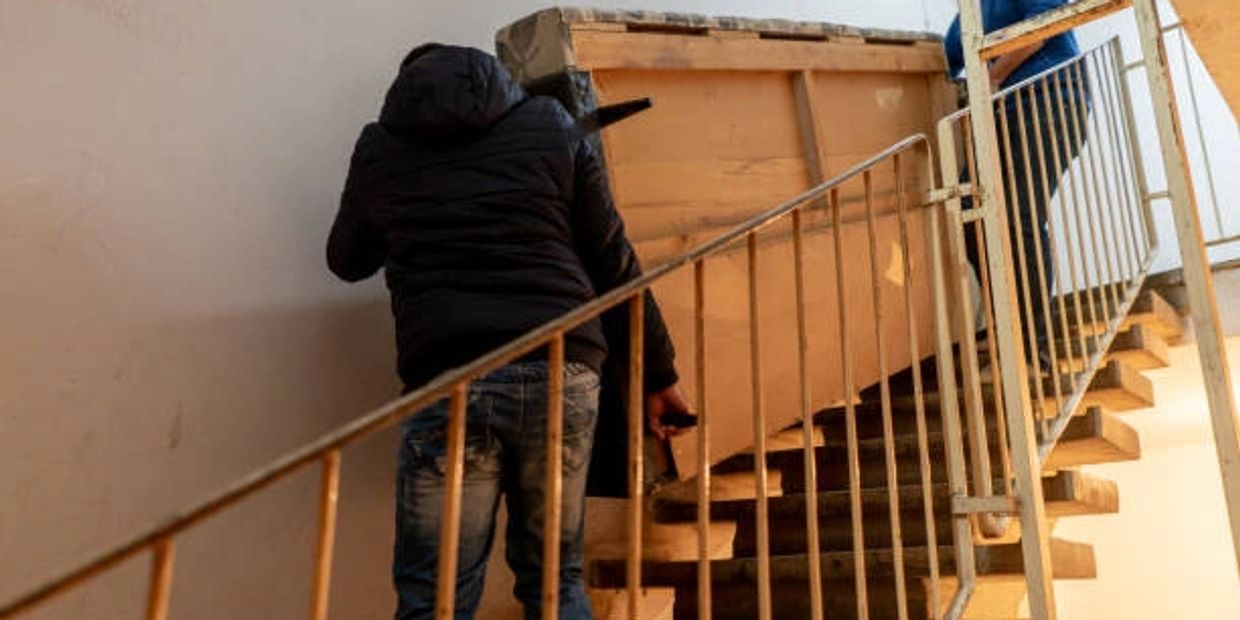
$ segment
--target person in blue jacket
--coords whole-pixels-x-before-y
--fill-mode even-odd
[[[1015,218],[1008,217],[1014,258],[1016,234],[1022,235],[1034,315],[1023,314],[1026,327],[1032,322],[1040,340],[1046,340],[1036,260],[1043,263],[1048,291],[1053,289],[1054,273],[1049,221],[1050,197],[1054,195],[1064,174],[1081,147],[1089,103],[1086,85],[1076,80],[1076,73],[1055,69],[1079,56],[1080,50],[1073,32],[1069,31],[992,59],[989,64],[991,86],[994,93],[1052,71],[1045,81],[1035,80],[1030,88],[1021,88],[1009,96],[995,113],[1005,115],[1011,138],[1011,169],[1016,172],[1015,193],[1007,185],[1008,164],[1001,130],[997,127],[1009,214],[1018,214],[1021,226],[1018,232]],[[1067,4],[1070,0],[980,0],[984,30],[989,33]],[[962,46],[960,19],[957,15],[946,34],[944,43],[949,72],[954,78],[964,71],[964,51]],[[1033,181],[1032,188],[1025,181],[1026,154],[1021,142],[1018,110],[1023,111],[1028,159]],[[974,228],[970,226],[965,229],[970,262],[980,268]],[[1047,194],[1043,191],[1042,166],[1046,167]],[[1059,151],[1058,168],[1052,155],[1055,145]],[[1052,102],[1048,110],[1045,103],[1044,89]],[[1078,116],[1074,124],[1071,116],[1074,104]],[[1038,158],[1038,143],[1042,145],[1043,159]],[[1019,267],[1014,275],[1021,287]]]

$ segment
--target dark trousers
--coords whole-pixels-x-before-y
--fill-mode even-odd
[[[546,427],[548,368],[544,361],[508,365],[470,384],[468,396],[458,571],[456,577],[455,619],[474,619],[480,599],[495,529],[496,512],[502,495],[508,510],[506,561],[516,576],[514,594],[524,605],[527,620],[541,618],[542,561],[545,503]],[[444,436],[448,410],[443,401],[407,419],[400,451],[396,499],[396,537],[392,574],[398,598],[395,620],[428,620],[434,617],[436,588],[438,576],[439,539],[445,487],[446,455]],[[583,544],[585,481],[596,424],[600,377],[585,365],[570,362],[565,368],[563,410],[563,474],[560,541],[559,615],[566,620],[591,620],[592,615],[583,580]]]
[[[1005,137],[1002,121],[997,121],[1001,169],[1007,206],[1008,237],[1013,260],[1025,262],[1024,272],[1019,264],[1013,265],[1012,275],[1015,279],[1023,324],[1027,331],[1032,323],[1039,343],[1047,340],[1043,302],[1050,303],[1051,299],[1043,299],[1043,280],[1047,291],[1054,291],[1055,273],[1050,221],[1051,212],[1063,213],[1049,203],[1071,163],[1083,145],[1089,105],[1085,92],[1065,84],[1060,90],[1063,102],[1062,113],[1054,90],[1050,91],[1051,105],[1047,109],[1041,88],[1022,91],[1019,101],[1011,99],[995,113],[1006,119],[1008,141]],[[983,269],[978,248],[977,224],[966,224],[965,240],[968,259],[975,269]],[[1025,307],[1025,283],[1028,282],[1032,313]],[[970,172],[966,169],[961,176],[961,182],[968,182]],[[1070,101],[1075,97],[1076,117],[1074,121]],[[966,196],[963,207],[972,209],[972,200]],[[1064,206],[1070,209],[1078,202],[1074,199]],[[1056,147],[1059,155],[1056,163],[1054,154]]]

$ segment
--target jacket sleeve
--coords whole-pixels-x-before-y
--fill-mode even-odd
[[[615,207],[599,155],[588,140],[578,140],[575,151],[572,225],[576,249],[597,293],[603,294],[639,277],[641,269],[637,256],[626,236],[622,219]],[[653,293],[647,290],[644,297],[644,387],[647,393],[656,392],[676,384],[679,380],[674,363],[674,348]],[[628,344],[612,342],[608,346],[614,349]]]
[[[331,229],[327,245],[327,262],[331,271],[340,278],[349,282],[356,282],[374,275],[385,263],[387,256],[386,242],[381,230],[365,217],[372,197],[366,186],[365,178],[368,173],[365,152],[366,134],[364,130],[355,147],[337,215]]]

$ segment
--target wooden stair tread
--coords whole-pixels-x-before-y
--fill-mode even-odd
[[[752,499],[756,497],[756,477],[751,468],[750,470],[740,470],[729,472],[712,472],[710,479],[712,497],[722,500],[729,499]],[[665,484],[653,492],[652,497],[672,500],[695,501],[697,496],[697,477]],[[782,472],[778,470],[767,470],[767,488],[769,497],[776,497],[782,495]]]
[[[1154,392],[1152,382],[1133,367],[1119,360],[1113,360],[1108,362],[1095,374],[1083,399],[1081,409],[1087,409],[1091,407],[1103,407],[1113,412],[1134,411],[1154,406]],[[1043,394],[1049,397],[1054,394],[1054,386],[1052,378],[1043,382]],[[1071,393],[1071,382],[1067,376],[1061,376],[1061,388],[1064,394]]]
[[[1071,420],[1044,464],[1045,469],[1052,470],[1088,464],[1097,464],[1138,460],[1141,455],[1140,435],[1134,428],[1114,415],[1099,407],[1090,407],[1086,413]]]
[[[1140,292],[1129,313],[1121,323],[1120,329],[1125,330],[1135,325],[1143,325],[1149,327],[1159,336],[1170,341],[1175,341],[1182,337],[1184,328],[1183,319],[1169,302],[1159,294],[1151,290]],[[1085,325],[1088,331],[1100,329],[1101,320],[1097,321],[1093,320],[1083,298],[1082,305],[1083,320],[1077,321],[1077,313],[1070,298],[1065,300],[1067,312],[1064,316],[1070,325]],[[1052,311],[1055,323],[1059,325],[1059,312],[1056,306]],[[1101,308],[1097,308],[1097,312],[1101,313]]]
[[[1118,333],[1112,342],[1104,359],[1104,364],[1113,361],[1119,361],[1134,369],[1141,370],[1164,368],[1170,366],[1169,347],[1166,340],[1146,325],[1137,324],[1125,331]],[[1062,371],[1080,371],[1083,367],[1081,356],[1079,339],[1072,338],[1057,343],[1057,355]],[[1092,354],[1096,349],[1092,338],[1085,338],[1086,352]]]
[[[1053,578],[1058,579],[1092,579],[1097,575],[1092,545],[1052,538],[1050,544]],[[691,588],[697,583],[698,565],[695,561],[666,562],[642,561],[642,585],[662,587]],[[1023,575],[1023,562],[1020,543],[976,547],[976,559],[979,576]],[[756,557],[711,561],[712,583],[754,583],[758,572]],[[772,582],[804,582],[809,575],[805,554],[771,556],[770,561]],[[625,560],[609,559],[592,562],[589,571],[589,583],[594,587],[612,588],[623,587],[626,579],[626,564]],[[854,555],[852,550],[820,553],[823,581],[854,578]],[[894,576],[894,552],[890,549],[868,549],[863,552],[867,576],[872,579]],[[902,554],[906,573],[910,577],[929,575],[930,547],[906,547]],[[951,546],[941,546],[936,549],[941,570],[947,575],[955,572],[955,555]]]
[[[1098,408],[1090,408],[1085,414],[1072,419],[1047,461],[1047,469],[1060,469],[1082,465],[1134,460],[1140,457],[1140,442],[1136,431],[1117,417]],[[842,436],[828,428],[826,434],[826,445],[815,449],[820,490],[847,490],[847,449]],[[884,441],[879,423],[858,428],[862,486],[866,488],[883,488],[887,487]],[[803,449],[767,452],[768,471],[780,471],[783,493],[796,493],[804,488]],[[920,447],[917,435],[901,434],[894,437],[897,463],[897,480],[900,485],[920,485],[921,479],[919,466]],[[937,431],[927,433],[933,480],[946,480],[944,459],[940,458],[944,451],[944,437]],[[753,471],[754,454],[742,453],[726,459],[715,466],[715,472],[738,472]],[[988,428],[992,451],[997,450],[997,431],[992,423]],[[686,501],[695,501],[696,490],[678,495]],[[996,452],[991,462],[999,463]]]
[[[629,620],[627,590],[616,588],[588,588],[587,592],[595,618],[599,620]],[[674,610],[676,599],[676,588],[643,588],[640,593],[639,608],[637,616],[643,620],[673,620]]]
[[[1063,470],[1043,479],[1043,491],[1049,517],[1089,514],[1103,514],[1116,512],[1118,508],[1118,489],[1114,482],[1099,478],[1074,470]],[[663,523],[687,523],[697,521],[696,501],[655,500],[653,518]],[[756,507],[756,499],[712,501],[711,519],[745,521],[751,519]],[[850,493],[845,490],[823,491],[818,494],[819,518],[841,517],[847,519],[850,515]],[[773,519],[783,515],[803,518],[807,496],[803,492],[769,499],[768,510]],[[923,493],[921,485],[906,485],[899,488],[899,499],[903,511],[923,511]],[[861,489],[862,511],[886,510],[889,500],[886,488]],[[949,506],[950,489],[946,481],[932,484],[932,498],[936,509]]]

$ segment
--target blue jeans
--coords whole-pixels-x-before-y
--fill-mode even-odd
[[[523,603],[527,620],[541,618],[542,555],[545,508],[546,421],[548,370],[545,362],[511,364],[474,382],[469,388],[464,461],[464,475],[455,610],[456,619],[473,619],[482,593],[486,567],[494,537],[495,517],[501,494],[505,497],[508,515],[506,560],[515,575],[514,595]],[[447,402],[439,402],[406,420],[400,451],[396,498],[396,535],[392,578],[398,595],[397,620],[431,619],[434,615],[441,517],[445,491]],[[599,376],[584,364],[568,363],[564,377],[563,482],[560,559],[559,613],[565,620],[593,619],[583,580],[583,530],[585,485],[598,409]]]

